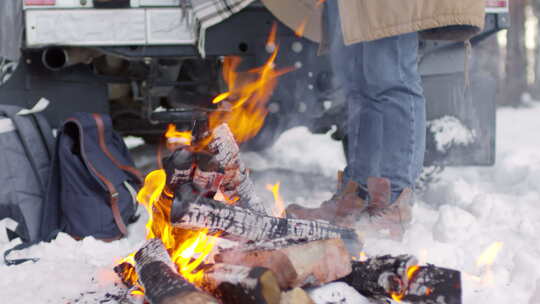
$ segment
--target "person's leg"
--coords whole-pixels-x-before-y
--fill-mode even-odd
[[[349,165],[349,172],[352,178],[365,186],[369,177],[382,177],[390,180],[392,192],[392,203],[404,189],[413,187],[421,171],[425,147],[425,102],[419,73],[417,67],[417,59],[418,37],[416,32],[383,39],[362,43],[361,62],[357,71],[359,76],[354,96],[349,100],[349,111],[351,126],[356,122],[358,127],[352,129],[349,135],[355,137],[349,149],[349,155],[354,154]]]

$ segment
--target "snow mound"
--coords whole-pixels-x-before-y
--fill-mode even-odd
[[[322,287],[313,290],[309,292],[309,294],[313,301],[317,304],[370,304],[370,302],[353,288],[345,283],[340,282],[336,283],[328,284]]]

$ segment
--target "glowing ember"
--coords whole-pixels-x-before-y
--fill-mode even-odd
[[[494,243],[490,246],[478,257],[477,262],[477,266],[480,267],[492,265],[500,251],[502,250],[503,244],[502,242],[498,242]]]
[[[414,276],[420,269],[421,268],[417,265],[411,267],[409,267],[407,271],[407,281],[411,281],[414,277]],[[402,293],[392,293],[391,295],[392,299],[400,303],[405,296],[406,292],[404,289]]]
[[[283,200],[279,192],[280,185],[280,181],[274,185],[270,185],[270,184],[266,185],[266,189],[271,192],[272,192],[274,199],[275,203],[275,207],[273,212],[274,216],[279,217],[285,217],[285,205]]]

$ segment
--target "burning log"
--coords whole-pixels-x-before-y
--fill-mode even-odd
[[[341,280],[354,288],[363,295],[367,297],[383,299],[386,298],[393,298],[396,300],[422,304],[461,304],[461,285],[460,274],[458,271],[436,267],[432,265],[424,266],[418,266],[416,258],[408,255],[403,255],[395,257],[386,256],[371,258],[364,262],[353,262],[351,274]]]
[[[212,140],[208,146],[209,150],[213,153],[216,160],[225,171],[221,189],[226,197],[232,200],[238,200],[238,205],[245,208],[249,208],[258,213],[265,215],[271,214],[271,208],[265,205],[259,196],[256,195],[255,188],[249,176],[249,172],[245,165],[241,160],[239,156],[240,150],[232,133],[227,124],[223,124],[212,130]]]
[[[249,304],[279,304],[281,297],[281,291],[274,273],[268,269],[260,267],[251,268],[242,266],[222,264],[216,264],[205,270],[203,282],[201,288],[218,298],[223,304],[234,304],[238,303]]]
[[[433,265],[429,265],[427,266],[419,267],[413,278],[410,281],[407,292],[403,298],[403,301],[421,304],[462,304],[461,276],[459,271],[437,267]]]
[[[175,266],[171,260],[167,251],[161,241],[157,239],[153,239],[146,242],[144,246],[135,254],[136,270],[139,280],[145,292],[146,299],[152,304],[185,304],[189,303],[202,304],[218,303],[218,301],[205,293],[201,292],[193,285],[182,278],[178,273]]]
[[[337,238],[343,239],[351,252],[358,252],[360,245],[357,235],[353,230],[332,225],[326,222],[296,219],[278,218],[259,214],[247,209],[236,206],[227,205],[220,202],[197,195],[190,183],[181,186],[176,193],[171,212],[171,222],[174,227],[185,229],[205,229],[222,231],[229,235],[245,241],[260,241],[273,240],[286,237],[297,238],[303,238],[310,241]]]
[[[316,241],[270,250],[239,251],[234,249],[222,252],[215,257],[216,261],[231,264],[242,265],[252,267],[258,266],[268,268],[274,272],[282,289],[307,286],[318,286],[344,277],[351,273],[351,258],[342,240],[338,239],[331,239],[327,240]]]

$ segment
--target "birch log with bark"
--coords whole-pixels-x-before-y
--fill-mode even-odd
[[[307,286],[318,286],[344,277],[351,273],[351,258],[342,240],[338,239],[330,239],[289,246],[272,250],[241,251],[233,249],[224,251],[215,256],[216,261],[222,262],[228,264],[242,265],[252,267],[258,266],[267,268],[273,271],[278,279],[281,288],[284,289]]]
[[[185,229],[200,229],[219,230],[225,232],[227,236],[231,236],[244,241],[268,241],[287,237],[294,238],[303,238],[310,241],[337,238],[343,239],[350,252],[357,253],[361,246],[358,240],[358,236],[354,230],[332,225],[327,222],[296,219],[279,218],[260,214],[247,209],[236,206],[227,205],[221,202],[206,198],[197,194],[192,185],[188,183],[181,186],[175,194],[175,198],[171,210],[171,222],[174,227]]]
[[[203,282],[201,288],[218,298],[224,304],[235,304],[239,303],[246,304],[279,304],[281,297],[281,290],[274,274],[271,270],[260,267],[248,267],[235,265],[219,264],[215,264],[205,270]]]
[[[141,249],[135,254],[136,270],[139,280],[144,290],[146,299],[152,304],[218,304],[219,302],[207,294],[202,292],[193,285],[185,280],[176,270],[176,267],[171,260],[168,253],[160,239],[151,239],[145,243]]]
[[[237,204],[243,207],[251,209],[258,213],[266,215],[271,214],[271,210],[270,206],[266,206],[260,197],[256,194],[254,185],[249,176],[249,171],[241,160],[239,155],[240,151],[239,147],[234,137],[227,124],[221,124],[212,131],[212,141],[209,143],[208,148],[225,172],[221,189],[226,196],[232,200],[238,200]]]

